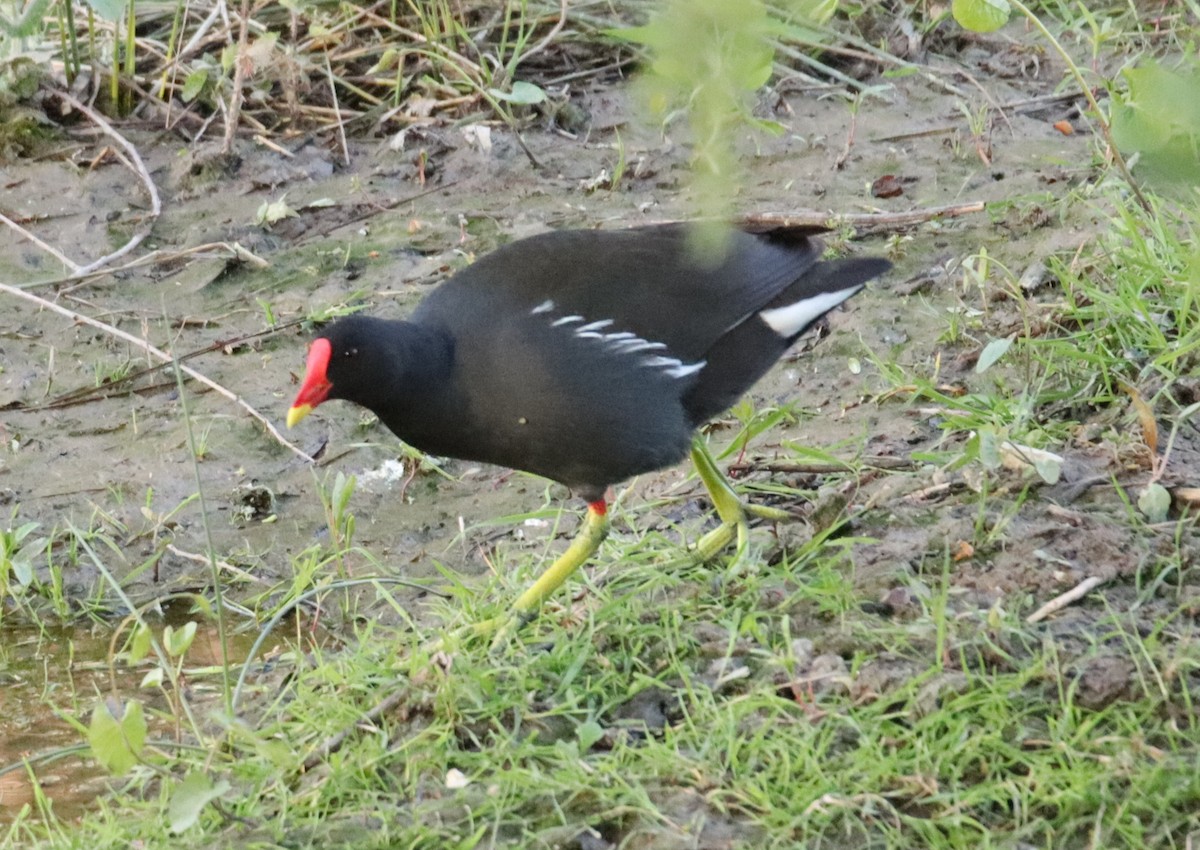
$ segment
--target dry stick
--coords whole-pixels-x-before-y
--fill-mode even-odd
[[[0,282],[0,292],[17,297],[81,323],[89,325],[125,341],[166,362],[171,362],[173,357],[147,342],[114,326],[107,324],[6,284]],[[240,397],[190,367],[179,364],[180,371],[242,407],[255,419],[281,444],[311,464],[314,459],[283,437],[270,421]]]
[[[560,13],[557,21],[550,31],[538,44],[531,48],[522,55],[520,61],[525,62],[531,57],[542,51],[549,45],[562,29],[565,24],[567,15],[567,0],[560,0]]]
[[[401,687],[379,702],[354,725],[326,738],[303,762],[301,771],[306,772],[320,764],[333,754],[337,752],[351,735],[360,730],[364,723],[374,723],[411,695],[409,688]]]
[[[747,472],[762,471],[789,474],[829,474],[854,471],[858,469],[867,469],[897,471],[912,471],[919,468],[919,464],[911,459],[891,456],[879,456],[854,459],[841,462],[777,462],[752,460],[730,464],[727,469],[731,472]]]
[[[210,12],[189,40],[178,52],[175,59],[176,65],[190,56],[192,52],[198,49],[210,30],[215,24],[223,9],[224,3],[220,2],[215,4]]]
[[[215,564],[221,569],[246,581],[261,584],[268,584],[267,581],[223,560],[216,559]],[[179,558],[200,563],[206,566],[211,565],[214,561],[206,556],[181,550],[172,544],[167,544],[166,549]]]
[[[239,31],[237,55],[231,100],[226,116],[226,124],[221,153],[226,156],[230,153],[239,120],[243,98],[243,89],[247,65],[248,21],[250,13],[250,0],[242,0],[239,24]]]
[[[1085,97],[1081,91],[1069,91],[1071,92],[1059,93],[1023,98],[1007,101],[1001,106],[1018,114],[1023,114],[1041,109],[1052,105],[1068,103]]]
[[[1025,619],[1027,623],[1034,624],[1063,608],[1077,601],[1085,596],[1098,585],[1102,584],[1104,580],[1096,576],[1090,576],[1075,587],[1048,602]]]
[[[843,168],[851,153],[856,133],[857,121],[858,107],[861,102],[861,97],[855,97],[855,106],[851,110],[850,123],[847,133],[844,148],[834,162],[834,170],[839,171]]]
[[[191,255],[215,249],[220,249],[232,255],[232,259],[246,263],[260,269],[270,268],[270,263],[244,248],[239,243],[213,242],[177,251],[155,250],[125,264],[111,268],[101,269],[68,277],[34,282],[23,287],[50,286],[68,283],[74,283],[57,291],[59,295],[69,294],[80,288],[93,284],[97,278],[129,270],[149,264],[172,262]]]
[[[39,404],[14,408],[27,412],[56,409],[84,404],[137,392],[152,392],[167,387],[175,386],[175,381],[137,388],[131,387],[133,383],[169,367],[169,362],[148,366],[115,379],[101,387],[86,387],[66,392],[46,402]],[[300,325],[307,319],[298,318],[274,326],[266,330],[218,340],[204,347],[190,351],[177,357],[178,362],[186,362],[203,355],[258,339],[271,337],[286,329]]]
[[[150,233],[162,210],[161,198],[149,172],[135,147],[112,127],[104,117],[66,92],[58,91],[57,96],[83,114],[103,132],[111,138],[125,154],[143,184],[150,199],[149,221],[141,226],[123,246],[116,251],[75,270],[75,276],[87,274],[112,262],[129,253],[141,243]]]
[[[334,77],[327,49],[324,53],[325,67],[336,118],[336,126],[345,166],[349,167],[351,163],[345,131],[345,122],[341,114]]]
[[[45,242],[13,220],[0,213],[0,222],[17,232],[23,238],[50,254],[71,270],[73,275],[79,271],[81,267],[52,246]]]
[[[891,229],[913,225],[940,218],[956,217],[985,211],[986,202],[970,202],[968,203],[926,208],[894,213],[838,214],[815,211],[805,211],[781,213],[764,212],[745,217],[745,220],[753,224],[762,224],[772,227],[807,227],[829,229],[848,225],[856,230]]]

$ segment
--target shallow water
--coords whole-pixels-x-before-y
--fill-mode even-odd
[[[86,811],[113,780],[89,753],[85,734],[73,724],[88,724],[94,707],[108,696],[124,702],[135,699],[143,703],[149,727],[148,741],[174,738],[177,723],[167,692],[158,687],[139,687],[144,677],[159,665],[153,653],[134,666],[121,659],[110,665],[114,629],[108,623],[90,626],[62,627],[3,626],[0,630],[0,825],[17,817],[25,806],[49,805],[59,819],[71,819]],[[187,651],[181,677],[194,711],[203,718],[207,706],[217,711],[221,705],[221,642],[216,624],[199,620],[195,636]],[[227,637],[234,678],[258,636],[257,630],[232,633]],[[157,639],[168,624],[179,630],[191,618],[182,605],[148,622]],[[256,663],[281,651],[286,635],[282,629],[265,640]]]

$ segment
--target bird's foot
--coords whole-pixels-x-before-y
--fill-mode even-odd
[[[699,437],[695,439],[692,450],[692,460],[708,492],[721,521],[719,526],[703,535],[690,550],[697,561],[707,561],[717,557],[736,537],[737,545],[733,560],[738,560],[746,548],[750,517],[765,519],[774,522],[787,522],[796,519],[792,514],[782,509],[750,503],[741,499],[718,468]]]
[[[567,549],[534,583],[517,598],[508,613],[476,623],[471,628],[471,634],[478,637],[492,636],[491,649],[494,653],[506,646],[520,628],[535,617],[544,601],[564,584],[569,577],[596,551],[607,534],[608,526],[606,503],[602,500],[590,502],[582,527]]]
[[[514,610],[506,614],[484,620],[474,624],[469,627],[470,636],[483,639],[491,638],[490,650],[493,654],[502,651],[511,641],[522,627],[535,617],[535,613],[520,614]]]

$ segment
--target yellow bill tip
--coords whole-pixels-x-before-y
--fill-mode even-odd
[[[298,404],[289,408],[286,419],[286,425],[289,430],[311,413],[313,407],[308,404]]]

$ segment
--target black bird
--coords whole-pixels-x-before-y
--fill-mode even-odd
[[[721,260],[704,263],[694,251],[687,224],[677,223],[610,231],[552,231],[503,246],[455,275],[425,298],[406,322],[351,315],[324,328],[309,348],[305,377],[286,419],[290,428],[327,399],[344,399],[368,408],[402,440],[423,452],[521,469],[561,482],[589,502],[584,525],[567,551],[513,604],[515,616],[527,618],[597,549],[607,530],[605,492],[611,484],[679,462],[690,451],[723,523],[697,543],[697,556],[711,558],[746,528],[746,512],[778,518],[780,513],[741,504],[693,431],[737,401],[812,323],[891,267],[878,257],[821,261],[822,247],[813,228],[784,226],[732,233]]]

